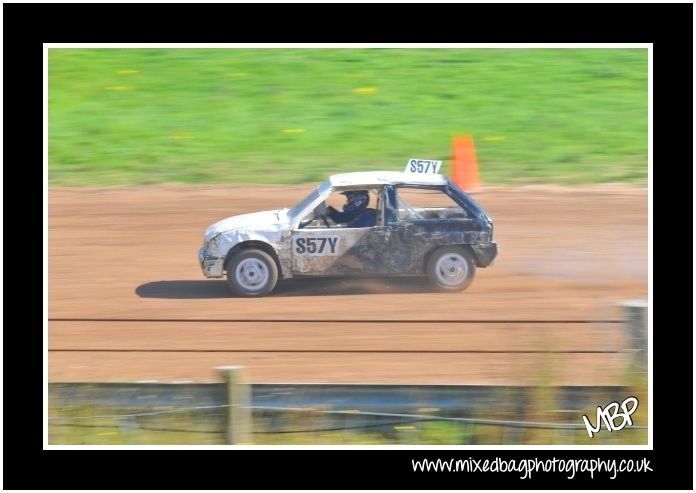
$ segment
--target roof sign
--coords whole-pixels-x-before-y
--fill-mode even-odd
[[[433,160],[409,159],[406,166],[404,173],[427,174],[438,174],[442,163],[442,161]]]

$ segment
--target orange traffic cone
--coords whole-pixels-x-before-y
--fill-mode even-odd
[[[451,179],[463,190],[467,192],[476,192],[481,191],[481,182],[473,137],[469,135],[453,137],[453,153],[451,175]]]

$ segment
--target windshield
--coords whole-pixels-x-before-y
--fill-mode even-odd
[[[287,214],[291,221],[295,219],[297,215],[301,213],[308,207],[320,196],[322,185],[321,185],[316,188],[308,195],[295,206],[288,210]]]

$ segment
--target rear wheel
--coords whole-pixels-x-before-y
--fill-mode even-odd
[[[239,252],[230,260],[227,269],[227,280],[230,287],[234,293],[240,296],[251,297],[263,296],[271,292],[276,286],[278,279],[278,268],[273,258],[267,253],[261,250],[255,249],[247,249]]]
[[[430,280],[436,287],[442,291],[457,291],[465,289],[470,285],[473,280],[475,275],[476,267],[472,257],[469,251],[462,247],[452,246],[438,248],[431,256],[428,261],[426,270]]]

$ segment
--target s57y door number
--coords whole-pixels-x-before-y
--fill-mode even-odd
[[[303,255],[338,255],[339,236],[323,237],[313,237],[296,237],[294,240],[294,250],[296,254]]]

